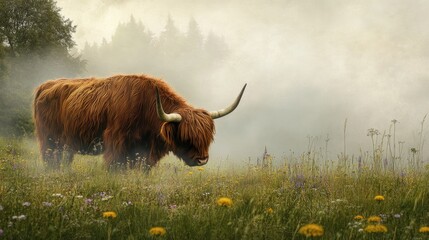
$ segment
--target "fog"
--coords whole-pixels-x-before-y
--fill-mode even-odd
[[[186,32],[190,19],[195,19],[204,36],[213,33],[222,37],[229,47],[229,57],[220,65],[205,74],[194,75],[191,81],[179,81],[176,75],[142,69],[107,68],[96,73],[89,71],[85,75],[110,75],[116,73],[149,73],[166,80],[193,105],[211,110],[225,107],[235,98],[244,84],[249,83],[239,107],[230,115],[216,121],[216,132],[215,141],[211,148],[212,159],[224,158],[246,160],[249,156],[254,160],[262,154],[265,146],[271,154],[279,158],[286,155],[308,151],[309,146],[316,150],[325,149],[327,136],[329,136],[328,149],[329,157],[335,159],[343,149],[343,135],[345,119],[347,119],[346,134],[347,154],[359,154],[360,150],[367,151],[372,149],[371,140],[367,135],[368,129],[373,128],[388,133],[394,119],[399,121],[396,126],[396,141],[404,141],[405,152],[414,147],[418,148],[420,125],[423,118],[429,111],[429,67],[429,29],[426,25],[429,2],[389,0],[371,1],[351,1],[330,0],[318,1],[302,0],[264,1],[260,0],[242,1],[197,1],[187,0],[178,2],[171,0],[150,1],[136,0],[56,0],[64,16],[71,19],[78,27],[74,36],[78,51],[82,51],[86,43],[102,44],[103,40],[109,42],[119,23],[127,23],[132,15],[157,37],[163,32],[169,16],[181,31]],[[194,62],[195,70],[199,70],[199,62]]]

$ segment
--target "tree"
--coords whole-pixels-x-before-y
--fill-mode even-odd
[[[186,41],[187,48],[194,52],[198,52],[198,53],[202,50],[204,38],[203,40],[203,34],[202,34],[198,25],[198,24],[194,18],[192,18],[189,23],[188,28],[187,36]]]
[[[23,54],[36,53],[39,55],[45,55],[51,51],[55,51],[68,52],[75,44],[71,37],[76,28],[69,19],[66,19],[59,14],[60,10],[55,4],[54,0],[0,0],[0,39],[2,39],[2,45],[7,48],[9,56],[15,57]]]
[[[165,30],[160,34],[158,43],[158,47],[164,58],[169,59],[173,59],[179,57],[182,51],[184,39],[184,36],[176,26],[173,20],[169,15],[168,18],[165,28]]]
[[[212,62],[218,62],[224,60],[228,56],[229,52],[228,46],[225,42],[221,37],[219,37],[212,32],[211,31],[208,35],[204,48],[210,59],[212,59]]]
[[[75,45],[72,35],[76,28],[69,19],[64,18],[53,0],[0,0],[0,107],[0,125],[2,125],[1,133],[21,134],[26,132],[31,133],[31,113],[30,108],[33,89],[39,83],[48,79],[75,75],[83,70],[85,62],[81,60],[79,56],[71,56],[70,51]]]

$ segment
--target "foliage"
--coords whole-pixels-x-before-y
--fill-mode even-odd
[[[56,78],[62,76],[72,76],[83,70],[84,62],[69,53],[75,44],[72,39],[72,34],[76,28],[69,19],[66,19],[60,15],[60,10],[53,0],[0,0],[0,106],[0,124],[2,128],[1,134],[8,134],[19,135],[32,132],[32,125],[27,123],[31,120],[30,108],[33,89],[37,84],[50,78]],[[22,119],[25,115],[26,119]]]
[[[0,139],[0,227],[6,239],[68,239],[72,238],[87,239],[149,239],[153,236],[168,239],[304,239],[306,234],[323,239],[425,239],[427,235],[429,195],[427,187],[429,180],[427,172],[407,172],[395,174],[389,172],[377,173],[364,169],[360,173],[335,170],[326,171],[321,169],[314,171],[305,162],[295,166],[285,166],[270,170],[250,166],[241,170],[206,167],[202,170],[185,167],[173,159],[164,159],[163,164],[146,174],[138,170],[128,170],[116,172],[106,172],[102,166],[102,157],[77,157],[70,169],[46,172],[39,158],[34,142],[26,140],[21,141]],[[219,198],[224,198],[234,203],[227,207],[218,205]],[[383,196],[384,201],[377,201],[375,196]]]

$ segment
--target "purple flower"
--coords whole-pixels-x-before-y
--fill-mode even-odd
[[[93,203],[93,200],[88,198],[86,199],[85,200],[85,204],[88,204],[89,205]]]
[[[295,176],[292,180],[294,184],[295,189],[300,189],[304,187],[306,181],[304,175],[300,175],[302,174]]]

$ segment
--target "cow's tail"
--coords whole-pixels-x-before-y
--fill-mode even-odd
[[[35,97],[34,95],[33,104],[33,119],[35,122],[35,118],[37,113],[37,104],[36,104],[38,100],[40,95],[43,90],[42,86],[38,86],[40,87],[37,87],[34,93]]]

